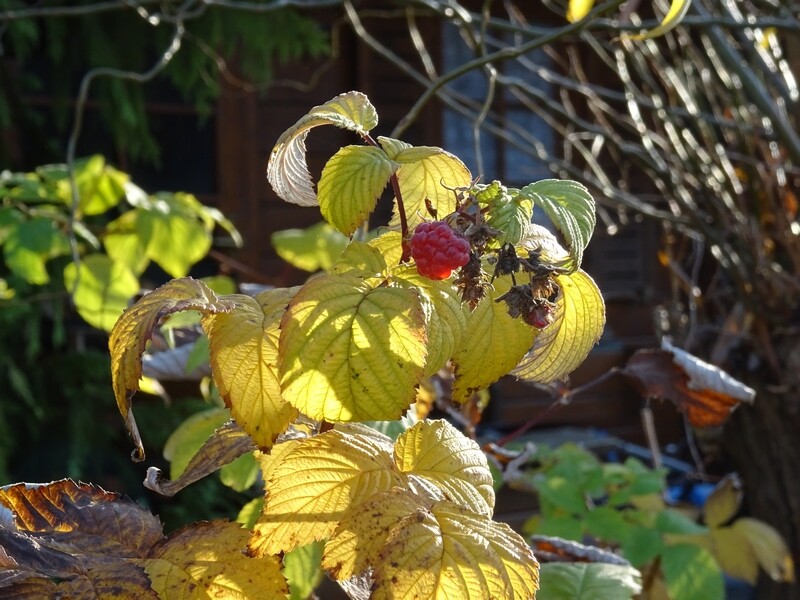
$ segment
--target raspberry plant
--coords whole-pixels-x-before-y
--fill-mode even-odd
[[[452,400],[462,403],[508,373],[532,381],[547,382],[562,378],[579,365],[602,333],[605,307],[594,281],[579,267],[595,223],[594,202],[584,187],[572,181],[544,180],[516,190],[497,182],[477,183],[461,160],[437,147],[414,147],[399,140],[369,135],[378,122],[375,110],[363,93],[349,92],[311,110],[279,138],[270,158],[267,177],[278,195],[286,201],[319,208],[325,220],[348,237],[364,225],[386,186],[392,186],[395,210],[388,226],[368,242],[351,240],[336,265],[299,287],[267,290],[255,296],[217,295],[199,280],[176,279],[145,296],[122,314],[110,337],[114,393],[141,461],[145,455],[130,403],[140,378],[142,354],[159,320],[179,311],[199,311],[208,338],[213,378],[235,422],[215,433],[214,451],[201,452],[206,473],[256,446],[266,488],[265,502],[247,546],[256,566],[311,542],[325,541],[322,564],[329,576],[345,585],[370,585],[373,598],[533,598],[538,585],[538,565],[527,543],[507,526],[492,520],[495,497],[486,457],[476,443],[443,420],[420,420],[394,440],[358,422],[400,419],[416,399],[418,386],[444,368],[453,373]],[[328,124],[354,132],[365,144],[342,147],[325,165],[315,191],[305,160],[305,140],[311,128]],[[541,206],[566,240],[565,249],[547,229],[531,223],[534,204]],[[153,472],[149,485],[164,492],[170,486]],[[260,596],[282,598],[285,589]]]

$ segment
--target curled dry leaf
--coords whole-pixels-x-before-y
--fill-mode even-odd
[[[716,367],[682,350],[666,345],[664,350],[648,349],[638,351],[630,358],[621,372],[638,387],[643,396],[671,400],[685,414],[691,425],[702,428],[721,425],[741,402],[752,403],[756,394],[753,390]]]

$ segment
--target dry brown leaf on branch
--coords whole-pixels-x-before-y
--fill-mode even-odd
[[[721,425],[741,402],[753,403],[755,391],[720,369],[684,351],[665,343],[662,349],[648,349],[636,351],[620,372],[637,386],[644,397],[670,400],[684,413],[692,426],[701,428]]]
[[[131,500],[93,486],[66,479],[45,484],[15,484],[0,488],[0,598],[110,598],[134,600],[156,599],[160,597],[207,598],[211,595],[269,600],[285,598],[288,590],[285,580],[280,573],[280,560],[272,556],[252,560],[242,553],[250,533],[237,524],[220,521],[192,525],[165,538],[159,519]]]

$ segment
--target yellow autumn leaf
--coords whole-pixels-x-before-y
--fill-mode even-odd
[[[759,566],[756,554],[746,536],[740,531],[731,527],[718,527],[710,530],[709,535],[711,541],[709,549],[712,553],[723,571],[730,576],[755,584],[758,578]]]
[[[404,518],[419,508],[421,500],[401,488],[394,488],[389,491],[375,494],[362,504],[358,511],[353,512],[343,519],[330,539],[325,545],[322,566],[335,580],[344,580],[364,572],[379,561],[380,553],[390,532]]]
[[[373,599],[416,598],[482,600],[487,598],[532,599],[538,586],[538,564],[528,544],[505,524],[496,523],[484,515],[477,515],[448,501],[436,502],[430,509],[421,507],[405,518],[392,530],[381,553],[381,559],[374,569]]]
[[[425,202],[426,198],[441,217],[453,212],[457,203],[454,189],[471,185],[472,175],[460,159],[440,148],[426,146],[414,147],[392,139],[380,137],[378,141],[396,163],[400,164],[396,174],[401,192],[409,228],[413,229],[419,223],[430,218]],[[397,226],[401,223],[396,204],[390,225]]]
[[[747,517],[738,518],[730,527],[742,534],[749,542],[759,564],[771,579],[776,581],[795,582],[795,571],[793,559],[785,541],[775,529],[763,521]]]
[[[318,200],[323,217],[332,225],[346,235],[352,234],[374,209],[378,199],[398,165],[387,157],[386,153],[379,148],[368,146],[344,146],[325,164],[318,185]]]
[[[369,420],[397,420],[414,400],[415,388],[423,373],[427,352],[424,314],[416,290],[382,286],[383,280],[365,281],[353,275],[319,276],[304,285],[291,302],[281,322],[279,369],[283,397],[303,413],[314,419],[332,421]]]
[[[203,326],[209,337],[211,363],[214,379],[234,419],[253,439],[258,446],[264,448],[270,447],[275,439],[297,416],[297,410],[282,398],[277,372],[279,325],[286,306],[299,288],[267,290],[254,298],[242,295],[228,296],[236,302],[236,308],[229,313],[213,314],[204,317]]]
[[[464,403],[471,395],[495,382],[514,368],[530,348],[533,343],[535,335],[533,328],[520,319],[510,317],[505,303],[495,301],[508,289],[508,283],[497,279],[494,290],[489,291],[469,315],[466,329],[459,347],[454,354],[455,377],[452,393],[453,400]]]
[[[374,276],[378,276],[387,270],[387,264],[381,252],[373,246],[363,242],[353,241],[348,244],[337,261],[331,269],[331,273],[336,274],[350,273],[360,275],[367,277]]]
[[[475,441],[468,438],[445,420],[434,420],[418,422],[398,437],[394,450],[394,460],[397,467],[403,473],[420,477],[431,482],[443,491],[447,499],[476,513],[491,517],[494,507],[495,499],[493,480],[485,455]]]
[[[705,523],[712,528],[717,528],[729,521],[738,511],[741,505],[743,497],[743,493],[741,481],[736,474],[730,474],[720,481],[708,498],[703,508],[703,514]]]
[[[234,522],[215,521],[195,524],[178,532],[154,547],[147,559],[139,560],[160,598],[172,598],[204,600],[210,598],[231,598],[245,600],[284,600],[289,590],[285,579],[281,573],[281,562],[277,556],[249,557],[242,553],[247,544],[250,532]]]
[[[401,231],[389,230],[379,234],[376,238],[369,240],[368,245],[379,250],[387,266],[392,267],[398,265],[402,257],[402,236]]]
[[[431,376],[444,366],[461,343],[462,337],[467,325],[467,312],[462,303],[457,289],[449,282],[432,280],[419,274],[414,266],[402,265],[392,273],[394,277],[404,283],[413,285],[420,293],[423,309],[425,313],[428,336],[428,354],[424,376]]]
[[[551,382],[563,378],[580,365],[602,334],[605,322],[605,309],[603,300],[599,290],[589,275],[580,270],[568,275],[559,275],[555,277],[561,291],[557,300],[556,318],[551,324],[541,331],[530,350],[511,373],[521,379],[543,383]]]
[[[645,40],[655,38],[664,35],[679,25],[687,13],[692,0],[672,0],[668,11],[658,26],[653,29],[641,34],[625,36],[629,39],[636,40]]]
[[[383,446],[371,436],[343,433],[335,429],[315,437],[295,442],[269,466],[269,475],[265,482],[267,494],[263,513],[255,525],[249,547],[251,553],[260,556],[289,551],[299,546],[329,537],[341,520],[356,506],[372,495],[402,484],[402,476],[393,468],[391,458]]]
[[[566,16],[567,21],[571,23],[576,22],[584,18],[591,10],[594,4],[594,0],[569,0]]]
[[[144,460],[144,451],[136,423],[131,410],[131,397],[137,389],[142,375],[142,363],[141,356],[158,322],[164,317],[174,313],[193,309],[203,314],[225,313],[233,308],[233,302],[219,297],[201,281],[190,278],[182,278],[173,280],[144,296],[132,306],[125,310],[113,327],[109,340],[109,348],[111,356],[112,385],[119,410],[125,420],[126,426],[136,445],[135,459]]]

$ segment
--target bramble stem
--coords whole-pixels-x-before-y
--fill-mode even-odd
[[[402,263],[408,262],[410,258],[409,231],[408,223],[405,208],[396,172],[391,175],[390,180],[397,203],[400,220],[401,232],[402,255],[400,261]],[[362,137],[366,143],[374,147],[380,147],[377,143],[368,133],[364,133]]]

